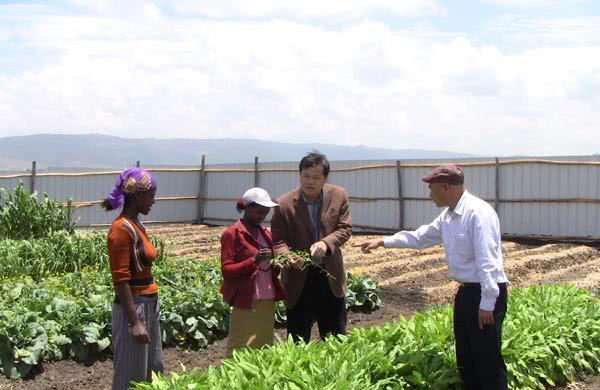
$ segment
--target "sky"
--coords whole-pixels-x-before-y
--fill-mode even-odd
[[[600,153],[600,1],[587,0],[300,0],[168,0],[162,1],[124,0],[0,1],[0,137],[46,133],[75,134],[96,133],[135,138],[251,138],[283,142],[361,145],[391,148],[444,150],[482,155],[582,155]]]

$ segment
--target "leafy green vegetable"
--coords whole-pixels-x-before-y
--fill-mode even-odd
[[[138,383],[133,388],[138,390],[163,389],[336,389],[360,390],[407,389],[461,389],[460,378],[455,363],[455,353],[452,326],[452,311],[450,307],[438,307],[407,319],[403,318],[383,326],[355,329],[347,336],[332,337],[323,342],[307,344],[295,344],[290,341],[266,349],[236,351],[232,358],[224,360],[219,368],[211,367],[205,371],[194,370],[171,376],[155,375],[152,383]],[[503,351],[508,369],[510,388],[522,390],[543,389],[548,385],[562,385],[574,379],[578,373],[600,374],[600,319],[599,300],[590,292],[566,285],[512,289],[509,298],[509,312],[505,323]]]
[[[22,240],[14,240],[10,239],[0,240],[0,277],[8,277],[22,275],[28,275],[37,280],[43,277],[68,272],[80,272],[85,266],[98,270],[109,270],[108,254],[105,234],[97,232],[70,234],[64,231],[52,232],[45,238]],[[152,236],[152,241],[159,253],[158,260],[164,259],[164,242]]]
[[[73,234],[76,221],[73,217],[74,207],[69,199],[66,206],[57,201],[50,200],[48,194],[43,194],[40,201],[37,193],[30,194],[24,187],[21,182],[12,193],[0,187],[0,238],[19,239],[41,238],[46,237],[56,232],[63,231]]]
[[[0,279],[0,371],[12,378],[22,377],[43,360],[57,360],[71,358],[84,361],[110,352],[111,322],[111,309],[114,298],[114,291],[109,270],[85,267],[82,271],[36,279],[25,275]],[[153,269],[154,276],[160,289],[161,325],[163,345],[199,349],[227,334],[229,322],[230,308],[223,300],[219,290],[222,278],[218,259],[200,261],[190,258],[170,258],[157,261]]]

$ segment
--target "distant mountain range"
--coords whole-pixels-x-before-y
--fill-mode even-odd
[[[80,135],[64,135],[42,134],[38,135],[7,137],[0,138],[0,170],[28,169],[34,159],[40,167],[90,167],[121,167],[133,164],[139,160],[146,165],[200,165],[201,155],[206,155],[206,164],[239,163],[253,162],[256,155],[261,162],[288,161],[298,161],[304,154],[315,149],[327,155],[330,160],[430,159],[479,157],[470,154],[441,151],[410,149],[391,149],[360,146],[351,146],[324,144],[297,144],[245,139],[134,139],[94,134]]]

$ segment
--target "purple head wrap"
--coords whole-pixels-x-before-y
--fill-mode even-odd
[[[116,182],[115,187],[108,197],[108,200],[113,210],[121,208],[124,203],[125,195],[132,195],[138,193],[152,190],[156,190],[157,186],[154,176],[146,170],[141,168],[130,168],[120,174]]]

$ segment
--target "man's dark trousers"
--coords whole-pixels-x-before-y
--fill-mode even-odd
[[[479,308],[481,296],[481,288],[479,284],[463,284],[459,288],[455,298],[454,309],[454,331],[456,339],[456,346],[457,364],[466,390],[507,390],[507,373],[506,366],[501,353],[502,339],[502,326],[507,308],[507,290],[506,283],[498,283],[500,292],[495,304],[493,325],[484,325],[483,330],[479,328]]]
[[[307,278],[298,303],[292,308],[287,310],[287,325],[288,335],[291,335],[295,341],[302,340],[306,342],[310,342],[311,329],[315,319],[319,329],[319,333],[322,339],[330,335],[346,334],[347,315],[346,311],[345,298],[339,298],[333,295],[330,288],[327,275],[319,268],[315,266],[309,266]]]

